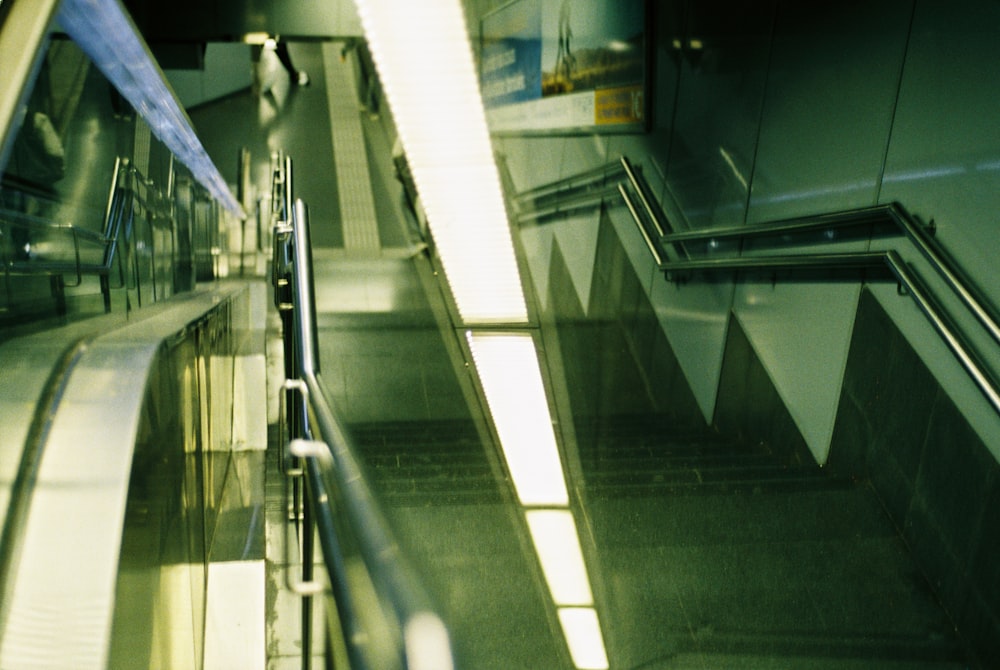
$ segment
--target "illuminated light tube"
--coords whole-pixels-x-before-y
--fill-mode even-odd
[[[525,506],[540,505],[564,506],[568,505],[568,495],[534,343],[531,335],[523,333],[479,333],[468,331],[467,338],[505,459],[521,504]]]
[[[591,606],[593,602],[592,594],[573,515],[567,508],[562,510],[526,510],[527,522],[553,602],[558,606]]]
[[[449,637],[446,627],[436,615],[426,612],[420,612],[408,621],[404,628],[404,641],[409,670],[453,670],[453,662]]]
[[[228,210],[244,220],[246,215],[197,137],[189,118],[180,105],[127,13],[118,0],[63,0],[57,16],[59,24],[149,125],[152,132],[191,172],[195,179]]]
[[[247,32],[242,39],[243,43],[253,45],[263,45],[273,39],[267,32]]]
[[[358,10],[385,95],[389,104],[459,315],[465,325],[527,322],[528,316],[498,172],[495,163],[463,12],[459,0],[437,0],[433,2],[400,2],[396,0],[357,0]]]
[[[607,670],[609,666],[605,647],[596,610],[592,608],[558,608],[558,615],[573,663],[579,670]]]

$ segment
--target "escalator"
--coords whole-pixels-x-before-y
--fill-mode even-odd
[[[236,383],[255,360],[248,314],[254,292],[246,285],[198,291],[146,310],[127,321],[115,315],[89,320],[76,326],[6,342],[0,350],[3,359],[23,361],[6,369],[0,401],[6,417],[2,443],[4,507],[0,566],[3,578],[0,666],[14,668],[51,667],[101,668],[202,667],[208,648],[219,641],[205,638],[216,605],[208,598],[210,566],[239,558],[263,560],[263,523],[236,522],[238,542],[232,539],[234,519],[262,504],[262,486],[233,497],[248,458],[253,459],[253,448],[242,440],[256,432],[257,450],[267,445],[263,427],[233,419],[247,416],[247,398]],[[230,544],[247,550],[234,558]]]
[[[63,302],[39,259],[6,259],[7,296],[31,289],[3,307],[12,321],[89,316],[113,308],[104,316],[29,339],[4,330],[0,483],[7,506],[0,557],[0,667],[256,667],[264,663],[362,668],[453,667],[484,668],[963,668],[985,666],[966,630],[956,631],[955,598],[963,593],[922,564],[889,487],[854,464],[818,467],[732,317],[716,416],[706,423],[604,209],[609,189],[581,200],[602,210],[596,267],[570,269],[556,252],[534,286],[548,289],[539,323],[493,330],[514,333],[537,349],[566,500],[524,502],[502,446],[469,334],[450,315],[433,247],[426,244],[356,261],[342,248],[317,249],[321,279],[314,288],[305,211],[287,192],[273,194],[275,311],[264,316],[263,287],[254,280],[189,292],[193,280],[219,277],[220,226],[195,214],[219,206],[201,194],[165,202],[195,182],[174,183],[175,163],[138,120],[125,118],[114,139],[139,148],[127,171],[129,208],[104,207],[107,179],[91,226],[97,250],[112,246],[109,222],[132,223],[117,261],[98,254],[94,276],[113,280]],[[266,320],[270,335],[286,337],[282,402],[264,408],[261,335]],[[71,278],[80,267],[71,233],[58,245],[64,257],[52,276]],[[571,274],[594,272],[594,302],[583,307]],[[90,485],[115,488],[105,512],[88,511]],[[194,248],[184,248],[163,222],[177,214]],[[553,568],[544,554],[577,548]],[[4,234],[24,224],[15,216],[2,220]],[[90,102],[109,107],[101,82]],[[589,626],[582,642],[570,634],[580,622]],[[887,392],[876,384],[872,406]]]

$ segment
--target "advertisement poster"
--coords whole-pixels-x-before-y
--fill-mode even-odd
[[[646,67],[645,0],[515,0],[486,16],[481,23],[480,75],[482,95],[491,132],[532,133],[560,132],[641,131],[646,127]]]

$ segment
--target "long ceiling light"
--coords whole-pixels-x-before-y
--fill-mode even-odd
[[[558,615],[574,665],[580,670],[606,670],[609,666],[598,617],[596,610],[591,607],[565,607],[558,609]]]
[[[571,511],[567,509],[535,509],[526,511],[528,527],[540,561],[544,575],[554,602],[558,606],[590,606],[594,603],[574,519]]]
[[[575,667],[581,670],[603,670],[609,666],[574,516],[570,509],[564,474],[550,415],[533,338],[527,333],[484,331],[468,331],[467,339],[507,466],[524,513],[530,534]]]
[[[469,332],[467,338],[505,459],[518,497],[522,505],[568,505],[568,495],[533,339],[528,333]]]
[[[241,218],[245,218],[245,213],[197,137],[190,120],[173,93],[130,18],[118,0],[63,0],[58,15],[59,24],[149,125],[154,135],[188,168],[195,179],[228,210]]]
[[[394,0],[356,0],[364,29],[462,324],[469,327],[467,340],[507,467],[528,525],[575,666],[584,670],[609,667],[566,484],[533,337],[529,334],[488,328],[497,324],[527,324],[528,316],[498,175],[492,151],[460,0],[398,2]]]
[[[386,96],[460,316],[464,324],[527,323],[528,316],[509,227],[499,176],[494,160],[464,16],[459,0],[414,1],[382,0],[357,0],[358,9],[373,58]]]

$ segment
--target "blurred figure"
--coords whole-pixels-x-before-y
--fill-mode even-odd
[[[4,175],[5,189],[4,205],[36,219],[47,219],[52,213],[52,205],[57,199],[55,183],[65,176],[65,151],[60,137],[48,115],[35,105],[30,105],[14,144],[11,156]],[[29,221],[13,225],[10,234],[15,257],[24,260],[32,257]]]
[[[296,69],[292,61],[288,48],[287,42],[281,41],[276,39],[274,48],[276,54],[289,76],[291,85],[308,86],[310,82],[308,74],[304,71]]]
[[[266,82],[269,78],[266,66],[266,62],[262,62],[262,54],[264,49],[272,50],[288,75],[291,86],[309,86],[311,77],[303,70],[298,70],[293,63],[287,42],[277,37],[268,38],[261,43],[254,44],[251,51],[253,74],[253,90],[258,95],[271,92],[272,83]]]

